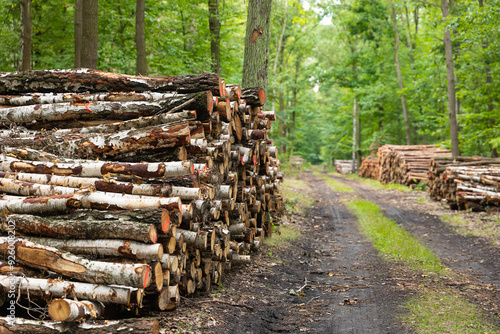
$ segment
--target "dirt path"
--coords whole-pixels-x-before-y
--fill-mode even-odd
[[[263,247],[261,253],[254,257],[254,266],[237,269],[233,269],[224,282],[212,295],[185,299],[182,307],[163,323],[173,332],[237,333],[410,333],[409,328],[398,318],[406,301],[415,294],[422,278],[395,265],[382,261],[373,247],[357,230],[355,219],[342,203],[341,196],[346,195],[333,192],[325,181],[309,172],[303,172],[301,177],[311,188],[315,203],[305,216],[293,216],[291,224],[302,230],[302,237],[280,247]],[[372,190],[361,183],[340,178],[337,180],[355,188],[356,195],[378,204],[389,217],[405,227],[432,249],[450,268],[464,273],[473,284],[472,299],[476,298],[478,303],[485,298],[490,309],[494,309],[498,303],[499,263],[499,251],[477,238],[461,237],[448,228],[437,217],[420,210],[405,208],[404,201],[417,201],[411,191],[406,196],[400,191],[388,191]],[[291,295],[291,289],[299,292]]]

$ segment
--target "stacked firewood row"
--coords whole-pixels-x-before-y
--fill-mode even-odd
[[[338,173],[343,174],[351,174],[353,171],[353,161],[351,160],[334,160],[334,163],[335,169]],[[356,163],[354,163],[354,169],[356,169]]]
[[[476,211],[481,211],[489,207],[500,207],[500,159],[477,157],[466,157],[462,156],[453,158],[434,158],[431,162],[431,166],[429,170],[428,192],[430,196],[437,200],[443,200],[447,202],[452,209],[470,209]]]
[[[430,163],[432,158],[451,157],[451,151],[439,148],[433,145],[382,145],[378,151],[379,181],[383,183],[396,183],[409,186],[421,182],[427,182]]]
[[[368,156],[364,158],[363,158],[360,166],[358,171],[360,176],[364,178],[370,178],[376,180],[380,179],[379,178],[379,171],[378,158],[374,156]]]
[[[263,237],[271,234],[271,218],[283,211],[283,201],[276,188],[282,179],[276,148],[266,134],[275,118],[274,112],[261,111],[266,99],[263,88],[242,89],[237,85],[225,85],[218,75],[210,74],[156,78],[130,76],[83,69],[75,71],[38,71],[0,74],[0,139],[2,143],[0,161],[0,206],[3,235],[0,239],[0,254],[5,261],[0,266],[0,283],[6,296],[12,287],[23,296],[15,301],[30,309],[34,302],[46,305],[48,314],[53,320],[71,322],[106,317],[120,309],[138,313],[153,309],[168,310],[176,308],[182,295],[190,295],[197,291],[209,291],[213,284],[220,282],[224,271],[232,266],[250,262],[250,252],[258,248]]]

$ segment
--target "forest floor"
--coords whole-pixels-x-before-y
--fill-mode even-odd
[[[289,179],[286,184],[291,197],[296,196],[289,206],[291,213],[284,218],[279,227],[281,234],[275,233],[253,257],[253,265],[234,269],[227,273],[223,283],[208,294],[183,299],[179,309],[163,317],[161,331],[167,333],[426,333],[500,333],[500,239],[499,214],[455,212],[438,202],[432,201],[425,192],[379,185],[375,181],[318,172],[304,171],[298,177]],[[410,264],[380,251],[380,246],[364,233],[359,224],[359,218],[350,204],[354,200],[370,202],[378,206],[383,214],[416,239],[415,243],[423,244],[438,258],[440,269]]]

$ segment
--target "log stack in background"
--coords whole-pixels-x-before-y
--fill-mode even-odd
[[[500,159],[479,157],[466,157],[462,156],[453,158],[433,158],[429,172],[428,193],[434,199],[447,202],[452,209],[468,209],[476,211],[481,211],[486,209],[497,208],[500,206]]]
[[[429,169],[432,158],[451,157],[451,151],[439,148],[434,145],[382,145],[378,151],[379,181],[386,184],[391,183],[396,183],[409,186],[421,182],[427,182]]]
[[[378,158],[375,156],[368,156],[364,158],[363,157],[361,164],[358,171],[360,176],[364,178],[370,178],[376,180],[380,179],[379,178],[379,171]]]
[[[266,134],[275,118],[274,112],[262,111],[266,95],[262,88],[241,89],[238,85],[225,85],[218,75],[210,74],[156,78],[130,76],[83,69],[74,71],[39,71],[7,73],[0,76],[0,135],[2,145],[0,164],[0,205],[3,235],[0,239],[0,253],[6,262],[12,248],[16,250],[15,266],[4,265],[0,282],[5,293],[11,288],[10,276],[15,275],[16,285],[23,296],[19,302],[29,305],[28,300],[46,300],[50,318],[62,321],[78,321],[107,316],[116,310],[115,304],[139,312],[150,309],[167,310],[176,308],[182,295],[192,295],[196,290],[207,291],[221,280],[224,271],[234,265],[250,262],[250,253],[258,248],[263,237],[271,234],[271,216],[280,214],[284,208],[278,185],[282,179],[276,148]],[[16,239],[8,239],[14,230]]]
[[[353,173],[353,161],[351,160],[334,160],[334,165],[337,172],[341,174],[349,174]],[[354,169],[356,169],[356,163],[354,166]]]

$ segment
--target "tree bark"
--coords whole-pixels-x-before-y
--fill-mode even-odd
[[[193,200],[201,198],[201,192],[200,188],[195,188],[179,187],[173,186],[167,183],[154,184],[146,183],[140,184],[129,182],[118,181],[111,179],[78,177],[68,176],[63,176],[48,174],[24,173],[12,173],[0,172],[0,183],[2,182],[2,178],[7,179],[21,181],[19,183],[21,187],[29,187],[29,184],[23,185],[22,182],[26,182],[44,185],[59,186],[80,189],[90,189],[98,191],[107,192],[136,195],[157,196],[166,197],[179,197],[185,200]]]
[[[397,26],[396,15],[395,11],[394,4],[392,4],[392,17],[393,25],[395,32],[395,56],[397,75],[398,80],[399,88],[401,92],[401,101],[405,123],[406,133],[406,144],[411,146],[411,131],[408,112],[404,90],[403,80],[402,78],[401,67],[399,57],[399,44],[400,40],[399,31]]]
[[[136,75],[148,76],[147,60],[146,56],[145,33],[145,0],[137,0],[136,5],[136,34],[135,39],[137,56],[136,61]]]
[[[5,333],[9,333],[52,334],[58,334],[65,332],[75,334],[101,334],[114,333],[122,331],[129,333],[140,334],[159,334],[159,320],[154,318],[126,319],[110,321],[108,320],[93,320],[91,325],[88,323],[74,323],[34,320],[17,317],[13,320],[6,317],[0,317],[0,332]]]
[[[74,7],[75,5],[74,26],[74,68],[76,69],[81,67],[82,40],[82,29],[83,21],[82,23],[83,1],[85,0],[75,0]]]
[[[61,121],[69,121],[67,122],[90,120],[129,120],[134,118],[151,116],[171,111],[181,105],[187,110],[196,110],[198,119],[203,121],[210,118],[213,108],[212,95],[209,91],[203,93],[180,95],[165,100],[155,101],[136,101],[126,102],[104,101],[95,101],[87,103],[76,103],[69,102],[50,104],[32,105],[4,108],[0,110],[0,123],[8,124],[13,123],[32,123],[35,121],[42,124],[47,128],[46,124],[50,126],[50,122]]]
[[[72,240],[64,240],[55,238],[33,237],[23,237],[23,239],[30,241],[34,243],[56,248],[60,250],[69,252],[78,255],[96,255],[102,257],[124,257],[136,260],[145,260],[149,262],[154,261],[160,261],[163,256],[163,249],[162,245],[157,243],[153,244],[146,244],[134,241],[114,239],[98,239],[94,240],[90,239]]]
[[[156,163],[123,163],[96,161],[78,164],[64,163],[55,164],[50,162],[28,161],[21,161],[0,156],[0,170],[8,172],[21,172],[41,174],[69,175],[87,177],[100,177],[108,174],[134,176],[145,178],[156,178],[175,177],[193,174],[194,170],[192,161]]]
[[[86,283],[65,281],[60,280],[25,277],[13,277],[4,275],[0,275],[0,287],[1,285],[6,293],[12,283],[15,285],[20,293],[24,295],[28,294],[31,296],[42,298],[65,297],[91,300],[106,303],[111,303],[124,305],[141,304],[143,295],[141,289],[122,286],[109,286]]]
[[[54,299],[49,304],[48,309],[48,313],[52,320],[67,322],[79,322],[91,319],[100,318],[103,316],[105,308],[102,303],[87,301],[77,301],[69,299]]]
[[[454,67],[453,54],[450,29],[445,25],[444,36],[444,42],[446,62],[448,89],[448,106],[449,116],[450,134],[452,153],[454,157],[460,156],[458,133],[458,125],[456,111],[456,103],[455,82]],[[442,14],[446,25],[448,21],[447,17],[449,16],[448,0],[441,0],[441,6]]]
[[[67,239],[127,239],[139,241],[146,243],[155,243],[158,238],[157,228],[152,224],[143,223],[130,220],[93,220],[71,219],[47,218],[30,215],[26,215],[10,214],[3,219],[2,226],[2,230],[8,231],[8,222],[15,222],[16,230],[25,234],[40,235],[48,237]]]
[[[97,69],[98,51],[98,0],[85,0],[85,2],[82,6],[82,35],[81,60],[81,67],[92,69]]]
[[[144,77],[112,73],[88,69],[78,70],[39,70],[22,73],[11,72],[0,77],[0,94],[14,94],[40,92],[54,93],[65,92],[85,93],[106,92],[143,92],[147,91],[164,92],[175,92],[183,94],[194,93],[205,91],[209,91],[216,96],[223,96],[223,85],[220,76],[215,74],[181,75],[162,77]]]
[[[270,36],[270,24],[272,0],[249,0],[246,30],[244,58],[242,85],[243,88],[254,87],[261,87],[266,88],[268,79],[268,72]]]
[[[209,14],[209,25],[211,36],[211,56],[212,62],[211,71],[214,73],[220,74],[221,70],[220,61],[220,34],[221,24],[219,18],[219,0],[208,0]]]
[[[35,268],[45,270],[51,270],[60,274],[90,283],[103,284],[116,284],[139,288],[144,288],[150,285],[151,277],[151,268],[146,264],[137,264],[115,263],[96,261],[92,261],[72,254],[59,251],[58,249],[33,243],[25,240],[16,240],[14,244],[16,255],[16,261],[22,264]],[[0,254],[6,256],[9,251],[9,242],[7,237],[0,237]]]
[[[262,106],[264,105],[266,101],[266,97],[265,90],[261,87],[251,87],[253,88],[248,88],[242,89],[241,94],[241,99],[243,99],[246,101],[247,105],[258,106]]]
[[[20,43],[20,52],[21,60],[19,70],[24,71],[29,71],[31,68],[31,62],[32,40],[32,30],[31,7],[31,0],[22,0],[20,4],[21,14],[21,27],[22,29]]]

